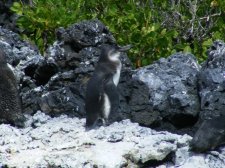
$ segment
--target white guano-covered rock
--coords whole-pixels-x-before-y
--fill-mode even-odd
[[[99,167],[113,168],[120,167],[137,167],[145,165],[149,161],[163,161],[169,154],[174,153],[176,157],[181,157],[181,159],[176,158],[176,164],[181,164],[185,167],[191,165],[202,164],[209,165],[209,163],[205,161],[207,157],[199,156],[195,156],[187,150],[182,150],[184,148],[188,149],[188,144],[192,138],[187,135],[178,135],[167,132],[158,132],[151,129],[139,126],[137,123],[133,123],[128,120],[124,120],[118,123],[114,123],[106,127],[101,127],[95,130],[85,131],[85,119],[71,118],[64,115],[59,117],[52,118],[39,112],[29,119],[26,129],[18,129],[5,124],[0,125],[0,166],[17,167],[21,168],[26,167],[46,167],[50,166],[73,167],[85,167],[87,168],[96,166]]]

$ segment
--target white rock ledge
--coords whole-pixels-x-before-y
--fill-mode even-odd
[[[215,164],[225,165],[223,160],[225,155],[218,153],[203,155],[199,155],[189,152],[188,144],[192,138],[187,135],[178,135],[167,132],[158,132],[154,130],[140,126],[127,120],[122,121],[118,123],[117,122],[107,127],[101,127],[95,130],[85,131],[84,125],[86,119],[71,118],[64,116],[54,118],[44,115],[44,113],[38,112],[31,118],[27,127],[23,129],[18,129],[4,124],[0,125],[0,167],[3,166],[23,168],[28,167],[34,168],[45,167],[55,167],[59,166],[64,168],[68,167],[75,168],[103,167],[107,168],[128,167],[139,167],[146,164],[149,161],[159,161],[165,159],[168,154],[174,153],[174,161],[170,163],[165,163],[159,167],[183,167],[187,168],[192,167],[198,168],[209,167],[213,160],[210,160],[210,156],[216,158]],[[35,128],[30,127],[31,122],[37,127]]]

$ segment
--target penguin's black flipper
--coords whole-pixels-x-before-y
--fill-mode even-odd
[[[95,78],[91,78],[88,83],[87,87],[85,103],[86,115],[86,127],[93,127],[97,124],[96,123],[100,116],[100,111],[102,104],[103,99],[102,94],[102,81],[97,75],[93,77]]]
[[[106,80],[105,81],[104,90],[107,95],[109,98],[111,106],[110,115],[109,119],[110,117],[112,120],[116,120],[112,118],[114,117],[112,116],[116,116],[118,115],[113,115],[118,112],[119,102],[119,94],[116,86],[113,81],[113,80],[112,76],[111,78],[109,78]]]
[[[109,80],[113,76],[112,72],[110,72],[104,64],[98,66],[92,77],[89,81],[87,85],[86,96],[85,100],[86,118],[86,127],[93,128],[95,127],[98,122],[99,119],[102,118],[102,107],[104,103],[104,86]]]

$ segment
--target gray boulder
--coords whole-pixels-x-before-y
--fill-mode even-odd
[[[198,118],[198,114],[200,110],[200,103],[197,86],[198,82],[198,76],[200,68],[195,57],[190,54],[186,54],[178,53],[166,58],[168,59],[163,58],[150,65],[136,70],[132,78],[143,82],[147,85],[149,89],[148,93],[149,103],[149,113],[159,113],[158,119],[161,119],[164,123],[167,122],[178,128],[182,128],[194,125]],[[145,118],[144,114],[142,117]]]
[[[208,56],[207,61],[203,63],[201,73],[200,71],[199,79],[199,83],[200,89],[199,94],[201,98],[201,107],[200,118],[203,120],[213,118],[217,116],[225,115],[225,83],[225,43],[221,41],[215,41],[211,47],[208,51]]]
[[[20,90],[20,95],[22,99],[22,102],[23,112],[27,113],[31,113],[39,109],[37,105],[37,98],[40,94],[40,90],[36,88],[38,85],[37,79],[35,79],[35,74],[36,70],[40,64],[41,66],[44,61],[44,58],[40,55],[36,47],[32,45],[25,41],[21,40],[18,34],[14,33],[13,32],[6,29],[0,28],[0,47],[5,53],[7,58],[7,62],[12,65],[13,70],[14,68],[14,73],[17,79],[19,88]]]
[[[21,100],[20,100],[18,88],[17,83],[15,76],[13,72],[7,63],[5,53],[0,49],[0,122],[9,123],[18,126],[22,127],[25,120],[24,116],[22,115],[22,111]]]
[[[120,113],[123,119],[128,118],[132,120],[134,122],[140,123],[142,125],[149,126],[154,123],[154,122],[159,120],[160,115],[157,111],[153,111],[151,105],[150,107],[149,98],[149,92],[150,92],[149,88],[145,83],[138,79],[133,78],[132,75],[136,72],[132,71],[128,70],[129,71],[123,71],[121,74],[120,82],[118,86],[118,88],[120,95]]]
[[[33,58],[37,59],[36,60],[41,57],[38,52],[37,48],[34,46],[33,46],[27,42],[20,39],[19,35],[7,29],[0,27],[0,46],[6,54],[7,59],[8,63],[9,63],[15,67],[16,66],[19,64],[23,65],[28,63],[24,63],[29,59],[29,61],[30,63]]]
[[[201,100],[201,109],[199,117],[198,127],[199,127],[193,138],[192,142],[192,146],[193,150],[200,152],[204,152],[208,150],[212,150],[225,143],[225,110],[224,112],[225,106],[225,76],[224,78],[225,72],[225,46],[224,42],[220,41],[215,41],[211,47],[208,51],[208,57],[206,61],[202,64],[202,68],[199,74],[199,93]]]
[[[24,83],[21,81],[29,81],[29,77],[30,71],[23,67],[26,66],[26,67],[36,65],[42,58],[38,53],[38,52],[33,46],[26,42],[21,40],[19,36],[11,31],[4,29],[0,26],[0,46],[1,52],[5,53],[7,62],[8,63],[12,65],[10,66],[14,73],[15,77],[15,81],[17,82],[17,86],[15,86],[14,90],[21,87]],[[16,110],[20,110],[19,109],[14,103],[15,109],[10,114],[7,118],[16,118]],[[13,121],[12,120],[12,124],[17,125],[22,125],[22,123],[20,124],[15,121],[17,120]],[[25,86],[27,87],[24,87],[26,91],[25,92],[29,91],[28,85]],[[2,92],[2,96],[1,101],[6,97]],[[7,104],[13,103],[14,101],[12,96],[12,100]],[[23,97],[23,95],[20,89],[20,96]],[[4,86],[1,87],[11,87],[8,85]],[[32,82],[29,82],[30,86],[32,85]],[[21,100],[17,100],[18,103]],[[3,122],[5,121],[0,120]]]
[[[209,150],[213,150],[219,146],[225,144],[225,116],[218,116],[220,117],[215,117],[211,119],[206,120],[201,124],[199,128],[195,134],[191,144],[193,150],[199,152],[205,152]],[[207,134],[206,132],[207,130]]]

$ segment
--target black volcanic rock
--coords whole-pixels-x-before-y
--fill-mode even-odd
[[[11,11],[10,7],[11,8],[14,2],[18,2],[18,1],[18,0],[1,0],[0,3],[0,26],[1,26],[6,29],[10,30],[17,33],[20,32],[20,31],[16,23],[18,18],[17,14],[12,11]],[[29,0],[19,0],[19,1],[20,2],[24,4],[27,4],[31,1]]]
[[[87,22],[87,21],[80,22],[79,24],[74,24],[72,25],[67,29],[60,28],[57,32],[57,36],[58,40],[63,41],[67,47],[71,49],[71,50],[78,51],[84,48],[89,47],[94,47],[103,44],[115,44],[116,41],[109,31],[98,19]]]
[[[63,87],[63,88],[57,90],[51,91],[49,91],[46,95],[42,95],[42,96],[38,102],[41,109],[42,110],[51,115],[55,116],[59,115],[63,113],[66,114],[71,115],[71,113],[75,113],[77,115],[75,116],[83,117],[84,115],[84,103],[82,97],[79,96],[79,91],[76,89],[78,88]]]
[[[199,78],[199,82],[200,90],[199,94],[201,98],[201,108],[200,117],[202,120],[214,118],[214,117],[222,115],[225,116],[225,63],[225,43],[221,41],[215,41],[211,47],[208,51],[208,59],[203,63],[201,72],[200,73]]]
[[[204,121],[199,128],[195,134],[194,137],[191,142],[192,150],[196,151],[197,152],[205,152],[209,150],[215,150],[215,148],[223,144],[225,144],[225,116],[218,116],[220,117],[215,117],[211,119],[205,120]]]
[[[35,83],[31,79],[31,77],[26,75],[26,73],[31,74],[30,69],[26,67],[35,67],[42,59],[37,50],[31,45],[27,42],[20,40],[20,39],[19,35],[1,27],[0,28],[0,46],[1,50],[5,53],[7,62],[8,63],[12,65],[11,67],[13,70],[16,80],[18,83],[18,87],[20,92],[20,96],[22,99],[22,106],[23,112],[26,111],[26,106],[25,108],[24,103],[29,103],[29,101],[23,101],[23,97],[27,96],[27,92],[31,93],[30,89],[32,89],[36,87]],[[32,96],[31,97],[29,96],[30,101],[30,105],[34,106]],[[17,117],[15,116],[17,115],[12,113],[12,118],[13,118]],[[33,107],[29,106],[28,108],[32,108]],[[14,124],[18,124],[16,123],[11,123]],[[6,86],[4,87],[8,87],[10,86]]]
[[[169,122],[168,123],[177,128],[183,128],[194,125],[198,118],[198,114],[200,109],[200,102],[198,94],[197,85],[197,81],[200,68],[195,57],[190,54],[186,54],[178,53],[166,58],[168,59],[163,58],[156,62],[151,65],[138,69],[136,71],[133,75],[133,79],[139,80],[143,82],[148,86],[149,90],[148,94],[149,100],[149,113],[159,113],[158,118],[163,121],[161,124]],[[158,124],[161,122],[159,120]],[[145,115],[142,116],[145,118]]]
[[[104,25],[99,20],[94,20],[90,21],[85,21],[73,25],[66,29],[60,28],[57,33],[58,39],[48,50],[43,58],[35,47],[26,42],[21,40],[17,34],[2,28],[0,30],[0,36],[1,38],[0,45],[6,53],[8,63],[14,66],[15,70],[14,70],[20,86],[20,94],[23,104],[23,112],[27,114],[33,114],[38,110],[42,110],[45,112],[54,116],[59,114],[66,113],[73,116],[84,117],[85,113],[84,108],[84,100],[86,84],[92,73],[99,57],[102,45],[116,45],[115,40],[112,35]],[[121,58],[124,70],[131,69],[131,63],[125,53],[124,53]],[[126,114],[124,118],[129,118]],[[64,103],[60,103],[61,100]]]
[[[17,85],[17,81],[15,76],[11,68],[7,65],[6,56],[3,50],[0,47],[0,123],[3,123],[1,122],[12,124],[21,127],[25,126],[24,125],[25,118],[22,113],[22,109],[21,102]]]
[[[48,82],[44,85],[44,89],[41,97],[38,102],[40,107],[43,111],[52,115],[63,113],[74,116],[83,117],[85,116],[84,106],[84,102],[86,86],[87,82],[92,74],[99,57],[102,45],[116,45],[115,40],[112,35],[104,25],[100,21],[96,20],[92,20],[90,21],[85,21],[72,25],[66,29],[61,28],[57,30],[57,36],[58,40],[47,50],[46,57],[46,61],[51,62],[52,72],[59,71],[52,76]],[[131,69],[131,63],[128,58],[125,52],[121,57],[124,69]]]
[[[132,77],[134,71],[126,70],[121,73],[120,84],[119,82],[118,88],[120,95],[120,110],[119,110],[121,119],[122,118],[130,118],[133,122],[137,122],[143,125],[148,126],[157,121],[159,117],[159,113],[153,111],[149,103],[149,89],[147,85],[143,82]]]
[[[221,75],[223,64],[223,48],[224,44],[221,42],[216,42],[212,47],[209,53],[209,59],[203,66],[202,71],[194,56],[190,54],[177,53],[167,58],[163,58],[148,66],[140,68],[136,70],[132,70],[132,65],[125,52],[121,58],[123,66],[120,81],[118,88],[120,95],[120,107],[117,113],[112,115],[112,121],[118,121],[122,119],[129,119],[142,125],[167,130],[177,130],[191,127],[197,122],[200,110],[200,115],[201,119],[208,118],[203,116],[210,114],[209,116],[222,114],[223,104],[223,93],[224,83]],[[27,114],[34,114],[37,110],[41,110],[46,113],[52,116],[57,116],[61,114],[67,114],[70,116],[85,117],[84,104],[86,85],[93,72],[103,45],[117,45],[112,35],[106,27],[98,20],[82,21],[65,29],[61,28],[57,30],[57,40],[46,52],[44,57],[40,55],[37,49],[28,43],[20,39],[18,35],[0,27],[0,46],[6,54],[8,62],[15,67],[14,71],[19,82],[20,90],[20,94],[23,104],[23,112]],[[213,94],[212,97],[207,95]]]
[[[38,86],[39,82],[34,78],[38,78],[38,74],[36,75],[37,71],[39,74],[38,67],[42,65],[45,60],[39,53],[36,47],[32,45],[27,42],[20,39],[19,35],[13,32],[6,29],[4,29],[0,27],[0,48],[6,53],[7,61],[10,65],[11,64],[18,82],[20,91],[20,95],[22,99],[22,104],[23,112],[31,114],[39,109],[37,105],[38,99],[37,101],[38,98],[41,94],[42,90],[35,88]],[[38,95],[37,93],[38,90]]]
[[[7,58],[7,62],[14,66],[14,67],[18,65],[19,64],[27,66],[27,62],[31,62],[31,59],[35,59],[37,61],[33,61],[37,63],[42,57],[40,56],[38,51],[36,47],[32,45],[25,41],[21,40],[21,39],[18,34],[15,33],[7,29],[0,27],[0,46],[3,50],[5,53]]]
[[[1,1],[0,2],[0,26],[4,26],[2,27],[12,30],[16,32],[18,31],[18,28],[16,26],[16,18],[17,18],[16,14],[13,13],[10,9],[10,8],[15,0],[11,0],[3,1],[5,0]]]
[[[28,43],[21,41],[17,35],[2,28],[2,46],[8,55],[9,63],[15,63],[16,73],[20,82],[20,94],[22,98],[24,113],[33,114],[38,110],[42,111],[53,116],[65,113],[72,116],[83,117],[85,116],[84,104],[86,85],[93,72],[103,45],[117,45],[112,35],[104,25],[99,20],[85,21],[72,25],[66,29],[62,28],[58,29],[57,34],[58,39],[47,51],[44,57],[40,56],[36,49]],[[172,56],[167,59],[162,59],[152,65],[133,71],[131,63],[126,54],[124,53],[121,58],[123,66],[120,81],[118,87],[120,95],[120,107],[118,112],[112,115],[112,121],[116,121],[127,118],[146,126],[159,125],[165,121],[177,128],[192,125],[196,120],[199,108],[199,103],[196,82],[196,76],[199,70],[199,66],[194,57],[190,55],[178,54]]]
[[[194,151],[203,152],[208,150],[212,150],[221,145],[225,143],[225,84],[225,43],[221,41],[215,41],[211,47],[208,51],[208,56],[207,60],[203,63],[202,68],[199,75],[199,93],[201,100],[201,108],[199,120],[198,125],[199,127],[193,138],[192,143],[192,147]]]

